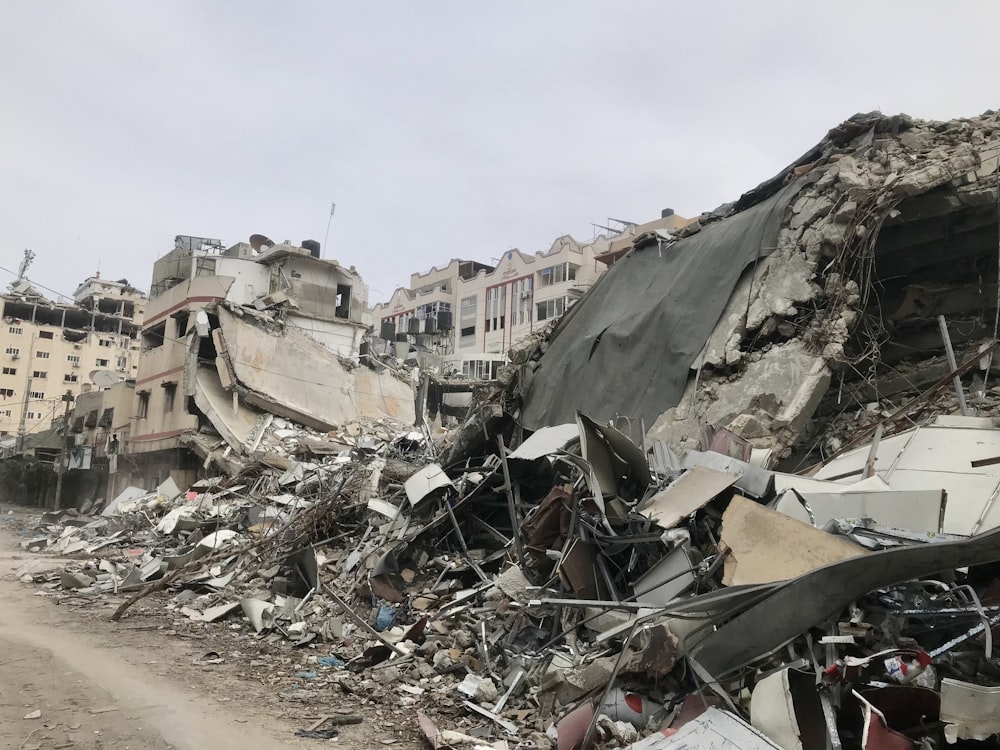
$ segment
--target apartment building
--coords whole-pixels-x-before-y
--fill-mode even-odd
[[[653,231],[671,232],[690,222],[666,208],[659,219],[643,224],[621,222],[621,231],[600,235],[589,243],[580,243],[568,235],[558,238],[548,250],[529,255],[515,249],[507,252],[492,265],[454,258],[445,267],[411,275],[408,288],[397,288],[387,302],[373,307],[375,329],[384,341],[399,341],[439,354],[447,370],[473,378],[494,379],[511,346],[556,319],[572,306],[614,261],[630,249],[636,238]]]
[[[135,377],[137,371],[138,339],[142,324],[146,295],[125,281],[107,281],[95,274],[76,289],[72,303],[49,301],[25,280],[16,281],[7,293],[0,295],[2,318],[0,325],[0,438],[14,438],[48,429],[54,419],[63,413],[62,396],[68,391],[77,396],[91,382],[95,373],[106,372],[104,379],[128,380]]]
[[[306,240],[300,248],[287,243],[276,244],[258,236],[225,249],[218,240],[178,235],[173,249],[155,262],[140,351],[129,449],[139,486],[154,486],[170,475],[181,485],[193,480],[197,468],[215,461],[221,469],[229,458],[250,455],[273,414],[324,430],[355,417],[359,410],[377,414],[383,403],[405,404],[412,420],[413,398],[409,383],[372,382],[379,375],[357,365],[361,341],[372,319],[367,307],[367,287],[355,270],[319,256],[319,244]]]

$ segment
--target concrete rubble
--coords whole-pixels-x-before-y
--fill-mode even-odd
[[[574,312],[518,349],[492,390],[480,388],[463,424],[444,434],[360,415],[330,433],[327,419],[295,421],[305,407],[258,405],[267,422],[232,471],[182,487],[131,488],[100,506],[45,514],[22,542],[27,551],[79,559],[70,566],[25,565],[20,577],[63,601],[112,601],[117,621],[144,601],[169,613],[179,630],[230,633],[234,654],[267,664],[285,700],[321,705],[335,692],[406,710],[431,748],[901,748],[970,747],[1000,734],[1000,664],[993,645],[1000,625],[1000,400],[988,385],[997,306],[997,159],[1000,116],[935,124],[871,114],[846,121],[786,172],[684,231],[706,233],[792,184],[774,248],[737,281],[696,358],[684,365],[676,403],[640,402],[655,414],[588,408],[589,384],[581,384],[580,407],[563,419],[538,422],[552,350],[587,314]],[[983,262],[975,304],[962,297],[969,275],[915,223],[948,216],[950,238],[962,236],[958,213],[971,228],[948,249]],[[962,335],[941,336],[937,314],[960,318]],[[877,269],[881,251],[901,267],[896,282]],[[867,316],[878,306],[895,316],[876,333]],[[329,724],[303,728],[304,736],[336,736]],[[588,340],[591,355],[614,340]],[[614,285],[614,267],[593,289]]]

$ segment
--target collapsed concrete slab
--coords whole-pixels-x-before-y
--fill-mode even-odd
[[[326,430],[353,421],[362,416],[382,415],[412,424],[414,417],[414,398],[411,384],[403,382],[389,372],[377,372],[332,356],[329,350],[301,331],[288,327],[278,330],[270,330],[251,318],[239,316],[220,306],[218,337],[225,345],[219,349],[217,363],[224,386],[234,391],[249,404],[319,430]]]

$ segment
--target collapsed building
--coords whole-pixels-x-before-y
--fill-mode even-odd
[[[130,439],[129,483],[153,487],[170,475],[181,484],[195,480],[199,466],[232,473],[255,454],[276,416],[314,430],[328,431],[364,416],[383,416],[413,422],[413,386],[390,371],[360,366],[359,353],[367,328],[367,288],[357,271],[320,257],[318,244],[307,240],[302,248],[256,236],[224,250],[217,240],[178,235],[174,249],[155,262],[136,384],[135,423]]]
[[[1000,145],[997,114],[935,124],[875,113],[851,117],[777,175],[666,239],[657,233],[635,238],[632,251],[599,279],[589,294],[568,312],[541,352],[528,357],[519,381],[519,416],[527,429],[568,421],[577,409],[601,420],[627,418],[635,428],[682,451],[698,445],[705,424],[725,427],[772,454],[770,461],[804,466],[829,454],[834,445],[820,437],[847,414],[892,410],[951,371],[938,317],[947,316],[951,340],[962,362],[996,332],[998,235],[996,178]],[[982,399],[980,384],[972,392]]]

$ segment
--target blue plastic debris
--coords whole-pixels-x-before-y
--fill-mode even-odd
[[[378,631],[383,631],[391,627],[398,612],[398,608],[387,605],[382,605],[377,615],[375,626]]]
[[[345,661],[334,655],[321,657],[317,658],[317,663],[322,666],[333,667],[340,667],[345,665]]]

